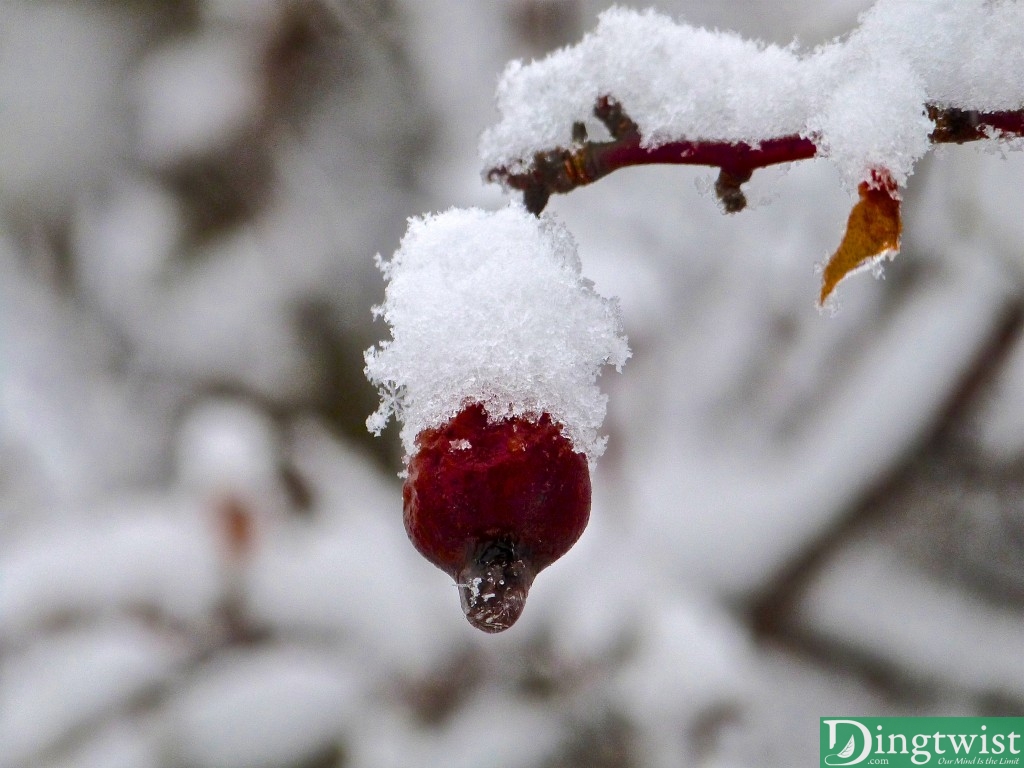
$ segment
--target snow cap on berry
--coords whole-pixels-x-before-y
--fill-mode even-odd
[[[407,455],[415,453],[415,438],[423,429],[440,427],[469,403],[482,403],[492,421],[518,415],[536,419],[544,412],[561,425],[567,438],[592,462],[603,452],[605,440],[598,433],[606,412],[607,397],[597,387],[597,377],[604,363],[620,368],[630,355],[616,300],[601,297],[581,274],[581,265],[571,233],[549,213],[536,218],[516,203],[499,210],[458,209],[411,219],[407,233],[391,261],[377,260],[388,284],[384,304],[373,309],[391,325],[392,338],[365,352],[367,379],[379,388],[382,404],[367,420],[368,429],[378,435],[393,414],[402,425],[401,437]]]

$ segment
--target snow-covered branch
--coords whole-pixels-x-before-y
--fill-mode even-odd
[[[784,48],[679,23],[656,12],[613,8],[601,14],[597,28],[576,44],[533,63],[511,62],[499,82],[496,99],[501,119],[481,137],[480,152],[488,179],[523,192],[525,206],[535,214],[543,210],[552,194],[568,192],[625,167],[650,164],[704,165],[721,169],[715,190],[727,212],[741,211],[746,204],[742,186],[758,168],[821,156],[836,166],[847,188],[858,193],[841,244],[826,266],[819,301],[824,303],[840,279],[899,251],[901,230],[900,197],[914,166],[935,144],[1024,137],[1024,83],[1015,73],[1024,69],[1024,4],[968,0],[923,3],[910,0],[878,0],[848,37],[802,52],[795,43]]]
[[[575,143],[569,148],[558,147],[536,153],[531,164],[517,172],[501,166],[487,171],[488,178],[522,193],[526,208],[537,215],[544,210],[551,195],[567,193],[596,181],[617,170],[629,167],[655,164],[708,166],[721,169],[714,189],[727,213],[742,211],[747,203],[741,187],[757,169],[816,157],[819,151],[813,139],[796,134],[769,138],[754,144],[724,140],[678,140],[655,146],[645,146],[636,124],[612,97],[601,96],[594,107],[594,115],[606,125],[613,138],[608,141],[592,141],[587,138],[585,125],[579,121],[573,125]],[[932,144],[962,143],[986,139],[1024,136],[1024,110],[986,112],[927,104],[926,111],[936,128],[928,135]]]

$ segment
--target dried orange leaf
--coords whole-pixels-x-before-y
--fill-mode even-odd
[[[885,174],[874,174],[871,182],[865,181],[860,184],[858,190],[860,198],[851,211],[843,239],[823,271],[819,305],[823,305],[840,281],[851,274],[876,265],[884,258],[894,256],[899,250],[901,230],[900,202],[897,196],[895,183]]]

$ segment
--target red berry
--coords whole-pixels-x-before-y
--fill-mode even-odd
[[[473,403],[440,428],[423,430],[417,437],[418,451],[410,462],[403,492],[405,526],[411,541],[423,556],[456,579],[465,613],[472,625],[489,633],[505,630],[519,618],[534,576],[568,551],[581,535],[590,516],[591,488],[587,458],[576,450],[547,413],[535,420],[518,416],[491,423],[482,405]]]

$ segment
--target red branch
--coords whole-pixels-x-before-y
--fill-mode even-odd
[[[544,209],[551,194],[568,192],[596,181],[621,168],[651,164],[700,165],[720,168],[716,191],[727,212],[741,211],[746,203],[741,186],[758,168],[812,158],[818,153],[812,140],[795,134],[765,140],[756,146],[741,142],[701,140],[680,140],[649,148],[642,147],[638,127],[612,98],[605,96],[598,100],[593,113],[610,129],[612,141],[596,142],[588,140],[582,122],[573,126],[574,145],[569,149],[559,148],[537,153],[529,169],[515,174],[504,168],[490,169],[487,178],[523,192],[526,208],[537,215]],[[1024,111],[983,112],[928,105],[926,110],[936,129],[929,135],[932,143],[962,143],[997,136],[1024,136]]]

